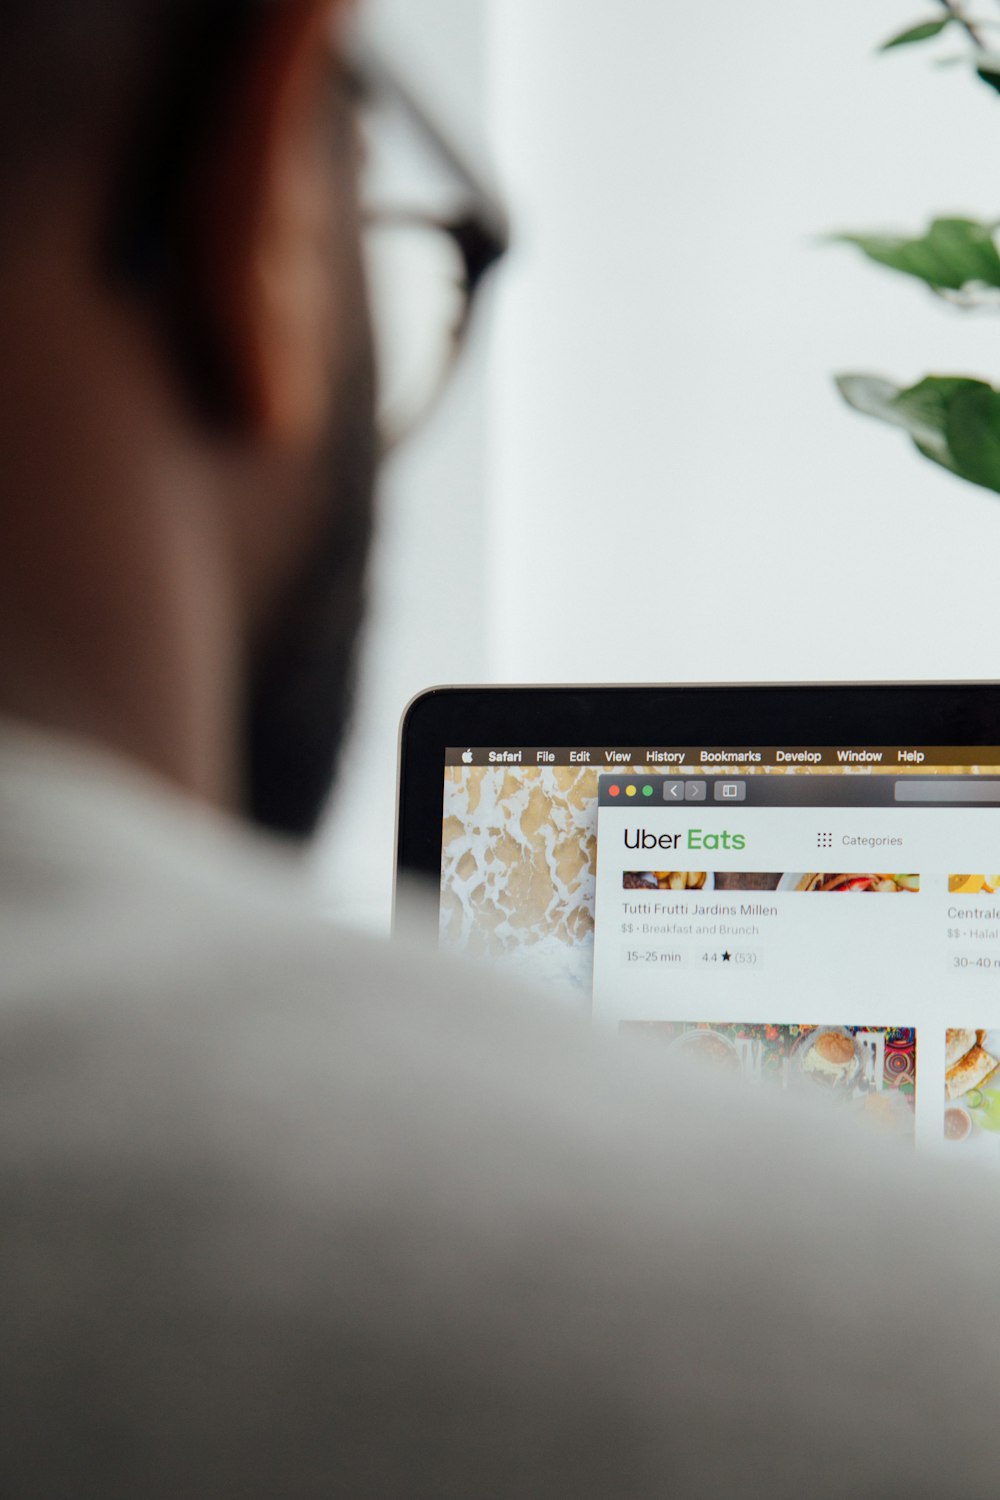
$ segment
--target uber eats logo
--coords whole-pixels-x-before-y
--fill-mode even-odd
[[[746,836],[741,833],[733,833],[726,829],[711,831],[692,828],[685,832],[654,834],[646,828],[624,829],[624,842],[627,850],[671,850],[686,849],[690,851],[743,850],[748,846]]]

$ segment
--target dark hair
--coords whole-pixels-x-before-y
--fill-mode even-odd
[[[120,146],[123,159],[156,130],[165,113],[186,126],[198,104],[199,77],[218,64],[227,44],[262,6],[272,0],[83,0],[2,0],[0,7],[0,182],[33,170],[36,162],[97,147],[115,157]]]
[[[198,302],[197,277],[191,277],[191,192],[201,152],[225,103],[228,87],[261,12],[280,0],[31,0],[0,0],[0,235],[11,245],[18,233],[19,213],[3,213],[6,193],[55,193],[84,156],[94,164],[99,230],[96,272],[125,294],[140,297],[157,319],[192,400],[211,423],[228,420],[228,384],[215,367],[210,330]]]

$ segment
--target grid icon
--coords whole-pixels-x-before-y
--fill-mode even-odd
[[[817,847],[821,849],[831,849],[833,836],[831,832],[821,832],[817,834]]]

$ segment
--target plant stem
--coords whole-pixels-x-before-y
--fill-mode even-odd
[[[956,0],[939,0],[939,2],[954,20],[967,34],[975,46],[982,51],[987,50],[984,39],[975,26],[965,18]]]

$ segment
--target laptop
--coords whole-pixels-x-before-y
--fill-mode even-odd
[[[1000,765],[1000,684],[971,683],[602,687],[466,687],[433,689],[410,704],[401,728],[397,861],[399,880],[423,877],[435,894],[428,920],[442,949],[506,970],[589,1014],[598,1028],[702,1059],[718,1078],[807,1093],[861,1117],[882,1133],[1000,1163],[1000,872]]]

